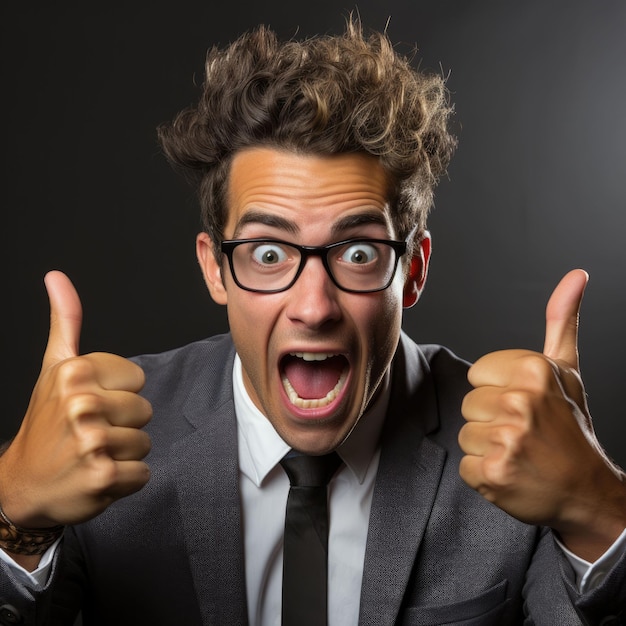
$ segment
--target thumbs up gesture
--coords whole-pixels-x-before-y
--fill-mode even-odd
[[[470,367],[468,378],[474,389],[463,399],[462,412],[467,422],[460,431],[459,443],[466,456],[461,460],[460,473],[467,484],[497,506],[524,522],[552,527],[569,549],[588,561],[594,561],[609,547],[626,527],[626,475],[607,458],[595,436],[580,374],[577,342],[579,310],[588,277],[583,270],[574,270],[566,275],[553,292],[546,310],[546,333],[543,353],[521,350],[508,350],[487,354]]]
[[[61,272],[50,272],[45,280],[51,307],[50,333],[41,371],[20,430],[0,460],[0,504],[11,521],[22,528],[38,528],[82,522],[96,516],[114,501],[139,489],[148,481],[149,469],[141,459],[150,451],[148,434],[140,430],[151,418],[151,408],[148,402],[137,394],[144,384],[144,374],[136,364],[116,355],[100,353],[79,356],[79,342],[82,319],[81,303],[72,283]]]

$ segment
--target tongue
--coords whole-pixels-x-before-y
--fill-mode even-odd
[[[315,399],[324,398],[336,385],[345,367],[345,358],[337,356],[321,361],[308,361],[295,357],[288,357],[284,364],[284,372],[299,397],[305,399]]]

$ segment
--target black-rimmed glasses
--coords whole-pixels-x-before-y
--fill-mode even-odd
[[[319,256],[328,274],[335,285],[343,291],[357,293],[370,293],[387,289],[393,280],[400,257],[406,253],[409,239],[414,235],[415,228],[404,241],[364,238],[349,239],[322,246],[304,246],[276,239],[255,238],[222,241],[221,251],[227,256],[231,273],[236,284],[244,290],[261,293],[275,293],[287,290],[295,283],[303,270],[308,257]]]

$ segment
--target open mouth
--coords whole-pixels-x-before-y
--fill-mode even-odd
[[[281,364],[282,378],[282,383],[290,402],[295,406],[302,409],[315,409],[327,406],[335,400],[341,391],[347,378],[349,369],[347,359],[342,355],[330,353],[294,352],[284,357]]]

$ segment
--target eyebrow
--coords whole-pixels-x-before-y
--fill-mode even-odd
[[[298,233],[299,227],[293,222],[277,215],[254,210],[246,213],[239,220],[234,231],[233,238],[237,238],[244,227],[249,224],[259,224],[283,230],[294,235]]]
[[[244,214],[237,223],[233,236],[233,238],[237,238],[244,227],[249,224],[259,224],[279,229],[294,235],[298,234],[300,230],[299,226],[294,222],[283,217],[261,211],[252,210]],[[385,214],[379,211],[364,211],[366,212],[344,216],[331,226],[331,234],[336,237],[347,230],[368,224],[381,225],[388,231],[389,224]]]
[[[331,233],[334,235],[338,235],[346,230],[369,224],[380,225],[384,227],[388,231],[389,224],[385,214],[379,211],[365,211],[367,212],[344,216],[334,224],[331,229]]]

